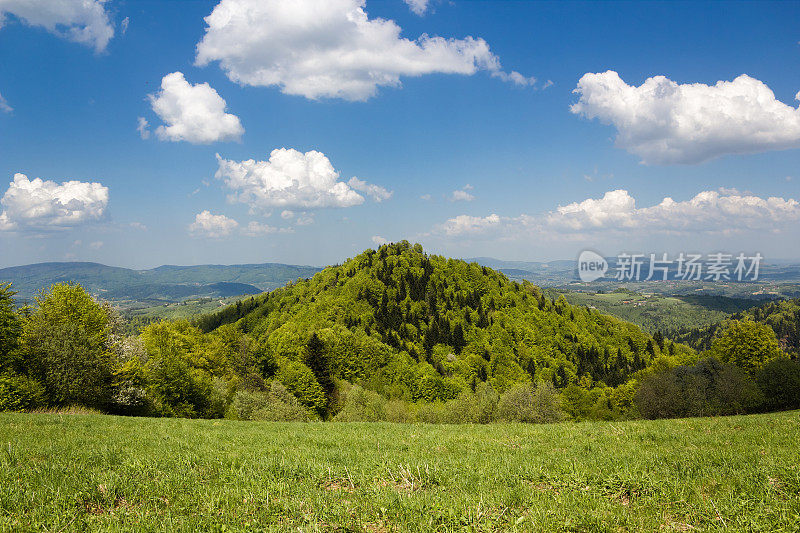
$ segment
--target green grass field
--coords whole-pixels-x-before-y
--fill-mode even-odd
[[[310,424],[127,418],[100,415],[0,414],[0,529],[50,531],[105,530],[454,531],[799,531],[800,523],[800,411],[724,418],[543,425],[464,426],[314,423]]]

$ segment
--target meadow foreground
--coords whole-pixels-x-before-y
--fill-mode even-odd
[[[206,420],[130,418],[100,415],[0,414],[0,530],[142,530],[466,531],[797,531],[800,521],[800,411],[780,413],[719,418],[540,425],[441,425],[370,423],[279,423]]]

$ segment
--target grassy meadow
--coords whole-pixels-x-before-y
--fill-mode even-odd
[[[425,531],[798,531],[800,520],[800,411],[721,418],[539,425],[438,425],[373,423],[279,423],[208,420],[130,418],[88,414],[0,414],[0,530],[39,531],[108,530]]]

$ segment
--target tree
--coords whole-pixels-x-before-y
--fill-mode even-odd
[[[782,353],[774,332],[769,326],[749,320],[733,320],[727,327],[712,343],[709,354],[723,362],[734,364],[752,376],[766,363],[771,360],[780,357]]]
[[[758,373],[756,377],[757,383],[765,397],[765,406],[769,409],[795,409],[800,408],[800,362],[781,357],[768,362]]]
[[[306,344],[306,357],[305,363],[312,371],[317,381],[324,391],[329,400],[334,390],[334,385],[329,366],[324,344],[315,331],[311,336]]]
[[[77,404],[101,408],[107,405],[112,395],[114,375],[117,359],[114,349],[114,335],[110,310],[93,300],[80,285],[64,283],[54,285],[48,290],[42,291],[36,299],[36,306],[29,318],[24,322],[21,343],[25,363],[29,373],[43,384],[50,402],[59,405]]]
[[[20,372],[23,370],[18,359],[19,338],[22,331],[22,322],[16,308],[13,297],[17,293],[11,290],[11,283],[0,283],[0,371],[13,371]]]
[[[678,366],[668,370],[645,377],[636,393],[634,401],[642,416],[649,419],[662,418],[740,414],[751,411],[761,404],[760,391],[741,369],[731,364],[721,362],[713,358],[706,358],[691,366]]]

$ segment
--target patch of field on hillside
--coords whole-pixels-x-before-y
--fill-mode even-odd
[[[567,292],[563,294],[572,305],[593,307],[600,311],[635,324],[650,334],[660,331],[665,334],[684,328],[692,328],[705,326],[720,322],[732,314],[763,304],[762,300],[735,298],[720,296],[698,295],[666,296],[654,293],[646,294],[622,290],[608,293],[593,293]]]
[[[722,418],[543,425],[440,426],[432,425],[238,422],[221,420],[141,419],[96,415],[0,414],[0,530],[103,530],[452,531],[796,531],[800,523],[800,411],[772,414]]]

